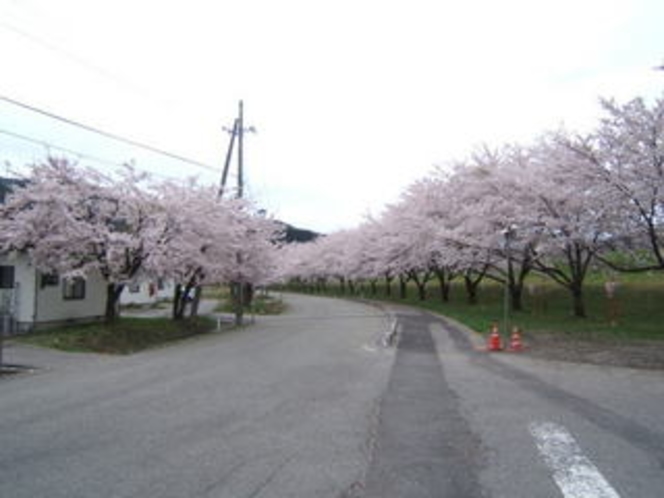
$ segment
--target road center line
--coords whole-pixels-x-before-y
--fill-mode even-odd
[[[553,478],[560,489],[565,498],[620,498],[618,494],[611,486],[597,468],[582,452],[577,442],[565,427],[549,422],[536,422],[530,424],[529,429],[535,440],[537,448],[547,464],[553,471]]]

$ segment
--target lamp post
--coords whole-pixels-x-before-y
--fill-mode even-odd
[[[506,270],[504,292],[504,316],[503,318],[505,334],[509,338],[509,320],[510,298],[510,281],[512,274],[511,251],[511,241],[515,234],[517,226],[510,223],[502,232],[504,238],[506,262]]]

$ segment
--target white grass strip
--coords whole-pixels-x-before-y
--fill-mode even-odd
[[[591,461],[582,453],[581,449],[571,434],[562,426],[549,422],[539,422],[530,424],[529,429],[535,440],[538,449],[547,464],[553,472],[553,478],[560,489],[565,498],[620,498],[618,494],[611,486]]]

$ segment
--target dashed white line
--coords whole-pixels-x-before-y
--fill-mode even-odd
[[[566,428],[557,424],[549,422],[538,422],[530,424],[529,429],[535,440],[538,449],[547,464],[553,472],[553,478],[560,489],[565,498],[620,498],[617,492],[611,486],[597,468],[582,452],[576,441]]]

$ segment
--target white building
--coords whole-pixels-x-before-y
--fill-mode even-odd
[[[129,306],[133,305],[140,306],[147,306],[155,304],[158,302],[168,300],[173,298],[175,285],[171,280],[156,279],[152,281],[148,280],[127,284],[121,294],[120,303],[121,306]]]
[[[105,314],[106,294],[106,284],[100,276],[91,276],[85,279],[79,277],[73,278],[63,278],[56,275],[43,274],[34,267],[25,255],[16,254],[0,257],[0,326],[5,330],[10,323],[10,332],[19,333],[63,323],[102,320]]]

